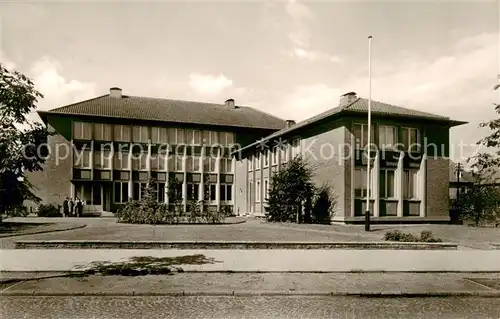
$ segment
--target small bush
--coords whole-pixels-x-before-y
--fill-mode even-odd
[[[44,205],[45,204],[40,204],[38,207],[37,212],[37,216],[40,217],[62,217],[63,215],[60,211],[58,207],[52,204],[48,204]]]
[[[414,235],[410,233],[404,233],[398,230],[393,230],[395,231],[390,231],[385,234],[384,236],[384,240],[386,241],[409,242],[442,242],[442,240],[434,237],[431,231],[422,231],[420,235],[420,237]]]
[[[330,223],[331,219],[331,215],[333,214],[333,210],[336,204],[336,201],[330,186],[328,185],[323,185],[317,189],[316,189],[311,212],[312,214],[312,221],[315,223]]]

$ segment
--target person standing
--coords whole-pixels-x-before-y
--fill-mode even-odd
[[[83,206],[83,205],[82,201],[78,198],[76,200],[76,215],[77,217],[81,217]]]
[[[63,213],[64,217],[68,217],[69,215],[69,202],[68,197],[66,197],[63,202]]]
[[[72,198],[69,198],[69,216],[73,217],[74,215],[75,202],[74,201]]]

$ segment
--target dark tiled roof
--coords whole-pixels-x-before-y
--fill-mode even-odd
[[[338,106],[300,122],[290,127],[285,128],[270,135],[262,140],[265,141],[271,140],[312,124],[320,120],[336,115],[346,114],[350,112],[359,113],[368,113],[368,99],[362,98],[356,98],[355,100],[343,106]],[[444,122],[450,125],[457,125],[466,124],[466,122],[454,121],[447,117],[442,116],[393,105],[372,100],[371,103],[371,111],[373,115],[388,116],[397,116],[410,119],[414,119],[431,120]],[[254,143],[247,146],[242,149],[247,149],[259,145],[260,141]]]
[[[41,114],[54,114],[77,115],[157,121],[208,125],[229,126],[278,130],[284,128],[286,124],[285,120],[257,110],[250,107],[238,106],[234,109],[221,104],[175,100],[170,99],[152,98],[132,96],[122,96],[122,98],[116,98],[108,95],[98,97],[44,112],[38,112]]]

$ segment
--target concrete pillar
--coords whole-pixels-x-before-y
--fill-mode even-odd
[[[398,165],[395,175],[396,183],[396,195],[398,199],[397,212],[397,217],[403,217],[404,193],[404,151],[401,151],[399,156]]]
[[[167,149],[166,152],[165,159],[164,157],[164,162],[166,174],[166,178],[164,192],[164,201],[167,205],[169,203],[168,194],[169,175],[169,168],[168,166],[169,162],[169,158],[170,154],[169,153],[169,149]]]
[[[418,175],[419,185],[420,208],[420,217],[426,217],[427,209],[426,203],[427,193],[426,194],[427,190],[426,184],[427,180],[427,155],[424,153],[422,157],[421,163]]]
[[[221,177],[220,172],[220,165],[221,151],[219,148],[217,151],[217,154],[215,162],[215,168],[217,176],[216,189],[216,200],[217,210],[220,210],[221,205],[220,200],[220,186],[221,182],[220,181]]]
[[[373,168],[371,168],[371,185],[373,188],[372,198],[374,198],[374,202],[373,215],[375,217],[379,217],[380,215],[380,160],[380,156],[381,152],[377,151],[374,161],[373,166]]]
[[[129,198],[133,198],[133,184],[132,169],[133,171],[132,164],[132,158],[133,156],[131,148],[129,144],[128,160],[129,174],[129,179],[128,190]]]

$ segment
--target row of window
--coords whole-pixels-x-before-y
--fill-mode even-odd
[[[134,182],[132,186],[134,192],[129,196],[128,182],[114,182],[114,203],[124,203],[128,201],[130,197],[135,200],[139,200],[143,198],[147,187],[147,183]],[[200,188],[200,184],[194,183],[187,183],[187,200],[193,200],[197,201],[201,199],[199,192]],[[232,201],[232,184],[219,184],[220,200],[223,201]],[[211,184],[209,185],[204,185],[204,192],[202,196],[207,201],[216,201],[216,185]],[[165,202],[165,191],[166,183],[156,183],[156,197],[159,202]],[[182,184],[178,184],[175,192],[171,192],[175,198],[169,198],[170,202],[177,200],[182,200]]]
[[[400,141],[398,137],[398,128],[394,126],[378,125],[378,146],[381,148],[394,148],[399,142],[403,145],[405,150],[410,150],[410,146],[412,151],[419,151],[421,142],[420,137],[420,131],[416,128],[402,127],[402,140]],[[357,146],[363,148],[368,144],[368,124],[354,123],[354,132],[353,132]],[[375,127],[371,126],[371,141],[375,141],[374,135],[375,131]]]
[[[269,179],[265,178],[262,184],[260,180],[255,180],[255,187],[253,187],[253,182],[251,181],[249,182],[248,191],[251,196],[254,196],[256,202],[266,201],[268,197],[270,187],[270,183]],[[263,198],[260,197],[263,192]],[[253,190],[255,193],[255,195],[253,195]]]
[[[186,156],[186,169],[183,168],[183,156],[171,156],[168,161],[168,171],[177,171],[200,172],[201,156]],[[111,153],[108,151],[94,151],[94,168],[103,169],[111,169]],[[74,153],[74,167],[78,168],[87,169],[91,168],[91,151],[82,151],[80,154]],[[114,169],[119,170],[129,170],[129,153],[115,153],[113,159]],[[157,154],[150,157],[150,164],[151,170],[166,171],[167,155]],[[143,153],[144,154],[132,156],[132,170],[147,170],[147,164],[148,158],[147,154]],[[205,172],[216,172],[216,158],[206,156],[203,160],[203,168]],[[220,158],[220,173],[232,173],[232,159],[228,158]]]
[[[379,194],[380,198],[395,199],[397,195],[396,186],[397,184],[395,178],[395,170],[389,169],[381,169],[379,174]],[[414,169],[403,170],[403,178],[402,182],[403,186],[403,199],[419,199],[418,188],[418,170]],[[360,198],[366,198],[367,194],[367,173],[366,168],[355,168],[355,197]],[[371,195],[374,188],[374,180],[372,176],[370,179],[371,183],[370,191]]]
[[[262,158],[262,164],[263,168],[267,168],[270,164],[273,165],[277,165],[279,156],[281,163],[286,163],[292,158],[300,154],[300,140],[294,140],[290,146],[291,150],[291,155],[289,152],[288,148],[279,149],[276,147],[269,150],[265,150],[261,153],[257,153],[248,157],[248,171],[257,170],[261,168],[261,156]]]
[[[93,140],[146,143],[150,140],[156,144],[167,144],[177,145],[181,144],[196,145],[206,144],[211,145],[219,144],[229,146],[235,143],[234,132],[223,132],[207,131],[177,128],[154,127],[142,126],[119,125],[84,122],[73,122],[73,139],[78,140]]]

